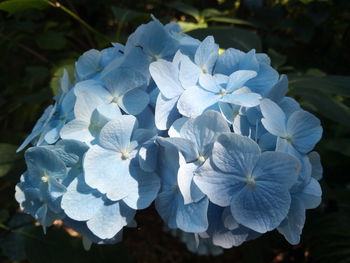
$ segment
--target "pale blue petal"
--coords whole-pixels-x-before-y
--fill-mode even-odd
[[[116,202],[103,206],[101,209],[93,218],[87,221],[87,225],[94,235],[95,235],[102,239],[109,239],[115,236],[125,226],[134,218],[135,211],[129,208],[125,205],[120,202]]]
[[[120,118],[109,121],[102,129],[100,133],[99,140],[100,145],[105,148],[114,151],[121,153],[122,152],[130,150],[130,144],[133,132],[137,127],[137,121],[135,117],[131,115],[122,115]]]
[[[134,180],[130,180],[130,182],[127,187],[129,188],[129,193],[123,200],[129,207],[135,209],[135,210],[147,208],[154,200],[157,196],[160,186],[160,180],[158,176],[154,173],[150,172],[146,172],[142,170],[136,166],[131,166],[130,171],[131,175]]]
[[[145,109],[149,102],[149,97],[147,93],[141,89],[134,89],[127,92],[127,93],[120,97],[120,99],[118,105],[127,113],[132,115],[136,115],[140,113]]]
[[[289,210],[291,199],[289,192],[283,187],[277,187],[266,182],[257,183],[253,188],[247,186],[243,188],[238,192],[233,195],[231,203],[231,210],[237,222],[259,233],[264,233],[272,230],[278,226],[287,215]]]
[[[263,99],[260,103],[260,107],[262,114],[264,118],[261,121],[267,131],[276,136],[285,137],[286,135],[286,117],[284,113],[279,106],[275,103],[268,99]]]
[[[312,177],[319,181],[320,180],[322,179],[323,173],[323,168],[321,162],[320,155],[316,152],[312,152],[308,154],[309,159],[312,166]]]
[[[79,57],[78,61],[76,63],[76,76],[77,74],[79,80],[83,80],[88,78],[90,77],[98,71],[100,70],[100,63],[101,55],[100,51],[99,51],[95,49],[91,49],[83,54],[83,55]]]
[[[258,106],[262,97],[259,94],[255,93],[244,93],[242,94],[228,94],[222,97],[221,101],[223,102],[230,103],[246,107],[253,107]]]
[[[189,118],[187,117],[182,117],[178,119],[172,124],[173,125],[169,128],[168,133],[169,137],[181,137],[180,132],[181,129],[185,122],[189,120]]]
[[[244,187],[245,183],[235,180],[234,176],[230,174],[221,172],[216,168],[212,164],[209,159],[200,167],[199,167],[193,180],[203,193],[207,195],[210,201],[215,204],[225,207],[230,205],[231,200],[233,193]]]
[[[267,94],[266,97],[277,103],[279,103],[285,96],[288,90],[288,79],[287,75],[283,74],[280,77],[280,79],[278,81]]]
[[[283,138],[277,137],[276,146],[276,151],[279,152],[284,152],[294,156],[298,158],[301,158],[301,154],[297,151],[290,141],[287,141],[287,140]]]
[[[302,200],[304,205],[306,209],[311,209],[315,208],[319,206],[321,202],[322,190],[317,180],[313,178],[311,178],[310,182],[306,185],[300,193],[298,193],[298,197]]]
[[[184,116],[194,118],[198,116],[203,113],[206,109],[215,104],[219,101],[220,97],[221,96],[207,91],[199,87],[195,86],[190,88],[186,89],[180,97],[178,102],[177,107],[180,113]]]
[[[200,200],[205,196],[202,192],[198,187],[193,180],[194,176],[194,173],[198,167],[196,164],[192,163],[186,163],[184,160],[180,165],[178,173],[178,177],[177,179],[179,188],[184,200],[184,204],[186,205]],[[180,158],[181,160],[181,155]]]
[[[296,111],[301,110],[301,108],[299,104],[294,98],[288,97],[284,97],[279,103],[279,105],[285,114],[287,118],[287,119]]]
[[[157,211],[163,220],[167,225],[170,228],[175,229],[173,228],[178,228],[176,221],[177,213],[178,200],[180,196],[174,196],[174,195],[173,191],[161,191],[158,195],[156,200],[155,201],[155,206]]]
[[[198,79],[200,75],[200,71],[199,67],[192,62],[187,56],[182,55],[181,58],[180,66],[179,71],[179,80],[183,88],[185,89],[192,86],[196,85],[198,81]]]
[[[212,75],[208,74],[201,74],[199,78],[199,85],[204,89],[212,93],[218,93],[220,92],[220,88],[217,84],[217,83]]]
[[[161,145],[165,147],[171,145],[177,149],[183,155],[187,162],[192,162],[198,159],[199,153],[195,143],[190,140],[183,138],[171,137],[169,138],[157,137],[157,142]]]
[[[239,61],[244,57],[245,53],[239,50],[231,48],[230,48],[226,50],[218,57],[217,62],[215,66],[215,73],[219,73],[227,75],[229,75],[235,71],[238,70]]]
[[[94,138],[90,132],[89,129],[89,123],[85,122],[84,120],[74,119],[63,126],[62,131],[61,129],[60,135],[62,139],[72,139],[82,141],[80,142],[90,143]]]
[[[80,182],[80,186],[79,183],[78,178],[75,178],[67,188],[67,192],[63,195],[61,204],[62,208],[69,217],[75,220],[80,221],[85,221],[90,219],[94,217],[94,215],[98,213],[101,208],[104,204],[104,203],[101,197],[94,194],[94,190],[86,186],[84,187],[85,182]]]
[[[164,60],[160,60],[150,64],[150,73],[158,88],[165,98],[170,99],[181,95],[184,90],[180,82],[179,77],[179,70],[174,63],[169,62]]]
[[[279,73],[270,66],[266,64],[260,64],[259,67],[258,75],[254,78],[248,81],[246,84],[252,91],[260,94],[264,96],[269,93],[269,92],[277,82],[279,77]]]
[[[90,80],[82,81],[77,83],[74,87],[74,92],[77,97],[81,96],[85,96],[86,92],[92,94],[92,96],[99,97],[104,103],[108,103],[112,101],[113,98],[110,92],[106,89],[104,87],[102,83],[98,81],[92,79]],[[88,108],[89,112],[93,110],[94,109],[89,109]]]
[[[157,143],[153,140],[150,140],[141,146],[138,152],[139,164],[142,169],[147,172],[154,172],[157,167],[158,157],[157,159],[158,151],[158,147]]]
[[[156,127],[160,130],[165,130],[169,129],[169,128],[175,120],[181,117],[176,106],[177,103],[179,98],[175,97],[171,99],[167,99],[161,94],[159,94],[157,99],[155,111],[155,121]]]
[[[129,173],[129,168],[130,160],[122,160],[121,155],[114,151],[104,149],[97,145],[93,145],[87,152],[85,156],[83,165],[85,174],[85,179],[87,184],[91,187],[99,190],[101,193],[106,194],[109,199],[114,200],[120,200],[128,195],[130,190],[128,186],[130,181],[133,181]]]
[[[208,226],[208,222],[207,213],[209,202],[207,198],[204,198],[198,202],[189,204],[187,205],[183,204],[183,200],[179,201],[178,208],[176,214],[176,221],[177,227],[186,232],[197,233],[203,232],[207,230]]]
[[[259,146],[252,140],[250,138],[239,135],[232,133],[226,133],[221,135],[220,135],[214,145],[212,157],[213,163],[223,172],[243,177],[244,175],[251,174],[255,166],[258,161],[261,154]]]
[[[229,76],[229,78],[226,89],[228,92],[232,92],[239,89],[244,86],[245,83],[249,80],[257,76],[257,74],[255,71],[247,70],[239,70],[237,71],[236,71]]]
[[[280,184],[279,188],[283,188],[288,189],[297,181],[297,177],[300,171],[301,167],[300,161],[296,158],[286,153],[280,152],[263,152],[252,174],[254,176],[257,183],[264,182],[276,185]]]
[[[290,244],[295,245],[299,244],[300,242],[300,237],[305,221],[305,209],[303,205],[302,201],[297,198],[293,198],[291,203],[290,210],[287,216],[282,222],[280,226],[277,229],[286,239]]]
[[[315,145],[320,139],[322,135],[322,128],[319,119],[310,113],[305,111],[297,111],[292,114],[288,120],[287,125],[287,130],[288,134],[292,137],[292,142],[295,148],[302,153],[306,153],[312,150]]]
[[[194,60],[197,65],[206,73],[212,73],[213,69],[213,68],[218,57],[218,53],[219,47],[216,43],[215,45],[214,38],[211,36],[207,36],[202,42],[199,46],[195,54]]]
[[[213,111],[212,110],[205,112],[194,119],[189,119],[182,127],[180,131],[181,137],[190,140],[195,143],[197,150],[198,154],[205,156],[209,156],[212,147],[212,143],[216,140],[217,136],[224,132],[230,132],[229,126],[219,112]]]

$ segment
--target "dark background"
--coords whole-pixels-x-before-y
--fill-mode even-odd
[[[0,262],[63,262],[67,263],[104,262],[238,262],[254,263],[267,262],[298,262],[345,263],[350,262],[350,105],[350,0],[267,0],[259,5],[259,1],[209,0],[198,0],[177,2],[157,0],[151,1],[130,0],[126,1],[64,0],[58,4],[44,0],[12,0],[0,2],[0,249]],[[320,154],[324,168],[324,177],[321,182],[323,193],[323,202],[317,209],[307,212],[307,218],[300,246],[290,246],[276,230],[239,247],[228,250],[222,255],[217,257],[198,256],[189,252],[181,241],[162,231],[162,223],[153,206],[138,213],[136,219],[139,224],[138,228],[126,230],[123,243],[111,246],[93,246],[89,253],[82,249],[81,240],[75,233],[58,224],[50,228],[45,237],[31,217],[20,213],[14,197],[14,187],[25,167],[22,153],[16,154],[15,150],[28,134],[46,106],[52,102],[63,68],[73,72],[74,62],[83,52],[91,48],[101,49],[109,46],[111,41],[125,43],[127,37],[137,26],[150,20],[151,13],[164,23],[177,20],[192,35],[201,39],[208,35],[213,35],[222,48],[234,47],[246,51],[254,48],[259,52],[264,52],[270,55],[274,67],[280,72],[288,75],[290,83],[289,95],[298,99],[304,108],[312,112],[321,119],[325,134],[316,149]]]

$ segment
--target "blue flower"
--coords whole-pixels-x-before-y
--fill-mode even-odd
[[[179,133],[179,137],[164,138],[159,137],[158,140],[161,145],[171,144],[177,148],[181,153],[180,160],[183,154],[186,161],[181,162],[178,172],[178,187],[184,199],[184,203],[187,204],[201,200],[205,196],[197,187],[193,180],[193,175],[196,169],[205,162],[208,157],[210,157],[213,145],[214,142],[219,135],[224,132],[231,132],[226,122],[218,112],[212,111],[208,111],[194,119],[188,119],[182,126]]]
[[[76,102],[74,108],[74,114],[75,118],[69,122],[64,125],[60,132],[61,139],[73,139],[90,144],[98,135],[103,126],[110,120],[121,116],[121,111],[120,113],[119,107],[115,107],[111,104],[105,104],[105,101],[94,93],[82,90],[79,90],[80,85],[77,85],[76,88],[77,97]]]
[[[91,188],[85,183],[83,175],[81,174],[72,181],[67,188],[67,191],[62,199],[62,208],[69,218],[81,222],[85,222],[88,229],[94,235],[103,240],[108,239],[114,239],[127,224],[131,222],[135,214],[135,210],[131,208],[122,201],[118,201],[114,202],[109,200],[97,190]]]
[[[137,122],[135,117],[128,115],[124,115],[119,118],[108,122],[102,129],[99,135],[98,143],[90,148],[85,155],[84,162],[85,181],[89,186],[98,190],[103,194],[106,194],[107,198],[113,201],[123,200],[130,207],[136,209],[141,209],[147,207],[155,198],[159,188],[159,179],[156,174],[150,172],[146,172],[139,168],[136,156],[139,148],[146,141],[154,136],[152,131],[137,129]]]
[[[66,187],[61,183],[67,177],[67,170],[65,165],[61,159],[52,151],[44,147],[32,147],[27,150],[25,154],[25,158],[27,166],[27,171],[22,175],[20,183],[16,185],[16,199],[20,204],[22,209],[36,218],[42,225],[44,227],[51,225],[54,220],[62,218],[64,214],[60,206],[61,197],[66,191]]]
[[[302,168],[297,182],[291,189],[291,195],[292,199],[290,209],[288,214],[277,229],[286,238],[288,242],[294,245],[298,244],[300,241],[300,237],[305,221],[305,210],[315,208],[321,203],[321,199],[322,191],[317,179],[320,179],[320,175],[322,175],[322,168],[318,154],[314,151],[309,159],[306,155],[302,159]]]
[[[246,82],[256,76],[256,72],[247,70],[238,70],[228,77],[224,75],[216,75],[202,74],[199,79],[199,86],[193,86],[184,91],[179,99],[177,106],[180,113],[185,116],[190,117],[196,117],[208,109],[217,107],[219,102],[224,103],[228,103],[242,106],[251,107],[257,106],[260,102],[261,96],[256,93],[252,93],[249,88],[245,87]]]
[[[297,159],[285,153],[269,152],[261,153],[260,149],[254,141],[246,137],[230,133],[232,134],[222,134],[214,144],[212,155],[197,171],[194,180],[198,186],[208,197],[211,202],[223,207],[230,206],[232,214],[238,223],[260,233],[264,233],[277,227],[287,215],[289,210],[291,199],[289,190],[296,180],[300,165]]]
[[[303,110],[299,110],[295,111],[287,118],[286,114],[282,110],[277,104],[268,99],[265,99],[261,102],[260,107],[261,111],[264,118],[261,121],[267,131],[273,135],[277,136],[277,140],[276,151],[278,151],[290,153],[296,156],[310,152],[314,148],[315,144],[319,141],[322,135],[322,128],[318,119],[310,113]]]
[[[207,211],[209,202],[207,198],[203,198],[197,202],[193,202],[189,204],[184,204],[184,199],[179,189],[178,182],[178,175],[180,164],[180,159],[178,150],[173,145],[168,145],[165,147],[161,147],[159,153],[160,158],[158,164],[158,173],[161,178],[161,186],[160,191],[155,202],[156,208],[158,212],[169,228],[173,229],[178,228],[186,232],[195,233],[204,232],[208,226]]]
[[[184,91],[186,89],[196,84],[200,75],[199,69],[189,58],[178,51],[175,56],[172,62],[161,60],[151,63],[150,68],[150,73],[160,91],[160,93],[157,98],[155,110],[155,122],[158,129],[165,130],[169,128],[174,121],[180,117],[176,105],[179,98]]]

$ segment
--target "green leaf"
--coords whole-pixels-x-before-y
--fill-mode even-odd
[[[183,32],[187,32],[192,31],[197,29],[206,28],[209,26],[205,23],[197,24],[198,23],[186,22],[179,21],[178,24],[183,30]]]
[[[0,177],[7,175],[8,173],[13,167],[16,161],[21,160],[21,155],[16,153],[16,148],[17,150],[18,146],[10,144],[2,143],[0,143]]]
[[[248,51],[254,48],[259,52],[260,52],[262,48],[261,41],[258,35],[249,30],[227,27],[210,27],[210,28],[194,30],[189,32],[188,34],[198,39],[203,40],[206,36],[210,35],[214,36],[215,40],[220,46],[222,48],[226,49],[231,47],[246,51]]]
[[[64,48],[66,44],[66,40],[63,33],[61,32],[48,31],[40,35],[36,38],[36,42],[38,46],[39,47],[43,49],[50,50],[60,50]]]
[[[321,91],[317,92],[311,90],[303,89],[305,90],[297,89],[291,90],[291,94],[298,95],[306,102],[304,106],[314,111],[316,111],[321,115],[331,120],[350,127],[350,108],[346,106],[346,105],[327,94]]]
[[[181,2],[171,2],[166,5],[172,8],[176,9],[181,12],[191,16],[197,20],[197,22],[199,22],[201,21],[201,17],[200,12],[199,10],[189,5],[185,4]]]
[[[207,19],[205,20],[208,21],[219,22],[232,24],[243,25],[247,25],[256,27],[255,24],[252,23],[245,20],[241,19],[226,17],[215,16]]]
[[[139,20],[144,21],[149,19],[149,14],[133,10],[125,8],[122,8],[114,6],[111,8],[115,18],[118,23],[124,23],[133,21],[138,22]]]
[[[54,95],[57,95],[59,91],[60,84],[60,80],[63,75],[64,68],[65,69],[66,69],[69,75],[71,82],[75,81],[74,80],[75,60],[64,60],[59,63],[59,65],[52,70],[52,77],[50,81],[50,86],[52,91]]]
[[[324,140],[322,144],[326,149],[341,153],[342,154],[350,157],[350,139],[346,138],[332,138],[330,139]]]
[[[2,209],[1,211],[0,209],[0,224],[2,224],[7,221],[8,217],[9,219],[9,214],[7,210]]]
[[[320,91],[332,94],[350,97],[350,76],[342,76],[332,75],[330,76],[326,76],[316,77],[312,76],[310,77],[306,76],[296,77],[291,76],[289,79],[289,85],[291,89],[296,90],[306,90],[308,89],[314,92],[316,91]]]
[[[42,0],[8,0],[0,3],[0,10],[6,11],[10,14],[12,14],[23,11],[27,9],[32,9],[30,8],[37,9],[42,9],[49,6],[49,5],[48,1]]]
[[[205,9],[200,12],[200,16],[204,18],[207,18],[215,16],[222,16],[223,14],[224,13],[216,9],[212,8],[208,8],[206,9]]]
[[[268,55],[269,55],[271,59],[271,63],[274,68],[278,69],[278,68],[286,63],[287,57],[284,55],[280,53],[273,49],[269,49],[268,51]]]

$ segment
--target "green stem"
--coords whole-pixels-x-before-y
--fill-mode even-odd
[[[76,20],[83,26],[88,30],[105,40],[105,41],[112,42],[110,39],[103,34],[99,32],[96,30],[81,18],[75,13],[66,7],[61,4],[60,2],[56,1],[46,0],[47,3],[52,6],[60,9],[70,16]]]

